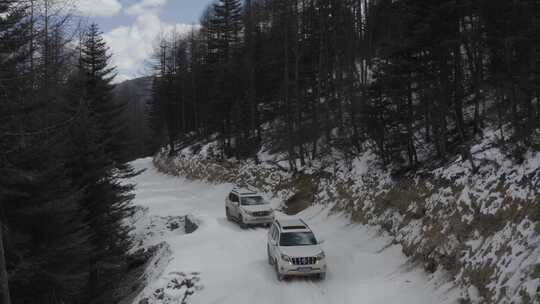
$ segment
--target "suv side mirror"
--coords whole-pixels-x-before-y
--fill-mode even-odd
[[[320,245],[325,243],[325,240],[324,239],[320,239],[318,243]]]

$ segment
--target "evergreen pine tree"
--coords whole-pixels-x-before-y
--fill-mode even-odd
[[[90,235],[85,222],[80,191],[74,187],[71,179],[65,174],[66,136],[65,132],[75,117],[67,117],[61,109],[64,102],[62,84],[58,79],[46,78],[33,82],[36,70],[45,70],[44,66],[34,66],[27,64],[33,55],[29,50],[29,42],[33,40],[33,34],[25,6],[10,6],[3,2],[0,6],[0,13],[7,13],[7,17],[0,18],[0,103],[0,224],[9,278],[2,277],[2,302],[9,303],[6,288],[8,284],[13,303],[71,303],[83,300],[88,276],[87,266],[91,248],[88,240]],[[35,45],[43,52],[61,54],[56,44]],[[57,91],[55,96],[46,98],[40,94],[44,87]],[[5,269],[0,269],[0,275],[5,274]]]
[[[81,51],[80,66],[83,76],[84,81],[83,90],[85,98],[89,103],[90,109],[94,115],[100,132],[101,137],[100,141],[104,143],[105,153],[114,161],[114,165],[118,168],[125,168],[124,164],[127,160],[125,154],[126,148],[130,143],[126,123],[127,123],[123,116],[127,105],[118,100],[114,100],[113,87],[112,82],[115,78],[114,67],[110,67],[109,63],[111,56],[108,52],[108,48],[96,23],[92,23],[89,27],[83,38]]]
[[[87,221],[93,233],[91,240],[93,247],[90,264],[90,274],[87,292],[94,303],[109,303],[112,299],[112,293],[116,282],[121,276],[119,270],[124,267],[125,259],[129,245],[128,228],[122,222],[130,214],[130,206],[132,185],[125,185],[120,182],[120,178],[132,175],[130,167],[122,163],[121,147],[126,143],[121,136],[124,132],[122,112],[123,105],[114,104],[111,82],[114,78],[113,69],[109,67],[110,56],[95,24],[90,27],[83,40],[79,70],[70,81],[70,95],[73,102],[72,111],[78,113],[79,118],[70,130],[71,149],[69,171],[77,186],[82,190],[84,207],[87,212]]]

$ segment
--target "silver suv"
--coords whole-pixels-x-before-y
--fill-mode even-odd
[[[236,220],[242,228],[246,228],[252,225],[261,225],[270,226],[274,219],[274,213],[270,204],[264,200],[262,196],[257,193],[257,191],[250,187],[246,188],[235,187],[228,195],[225,201],[225,209],[227,220]]]
[[[320,245],[322,242],[317,241],[315,235],[304,221],[299,219],[280,219],[274,221],[268,233],[267,249],[268,261],[270,265],[274,266],[278,281],[282,280],[287,276],[308,276],[315,275],[324,280],[326,276],[327,267],[325,254]]]

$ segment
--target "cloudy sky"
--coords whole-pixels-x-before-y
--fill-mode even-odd
[[[171,31],[176,27],[178,32],[188,32],[192,26],[197,24],[202,13],[211,0],[76,0],[79,14],[90,22],[95,22],[99,24],[113,54],[113,64],[117,67],[118,73],[117,82],[149,74],[150,70],[148,62],[157,38],[163,32]]]

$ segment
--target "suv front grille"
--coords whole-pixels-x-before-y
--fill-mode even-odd
[[[259,217],[265,217],[270,215],[272,213],[269,211],[261,211],[257,212],[254,212],[253,215]]]
[[[295,257],[291,259],[294,266],[295,265],[312,265],[316,263],[316,257]]]

